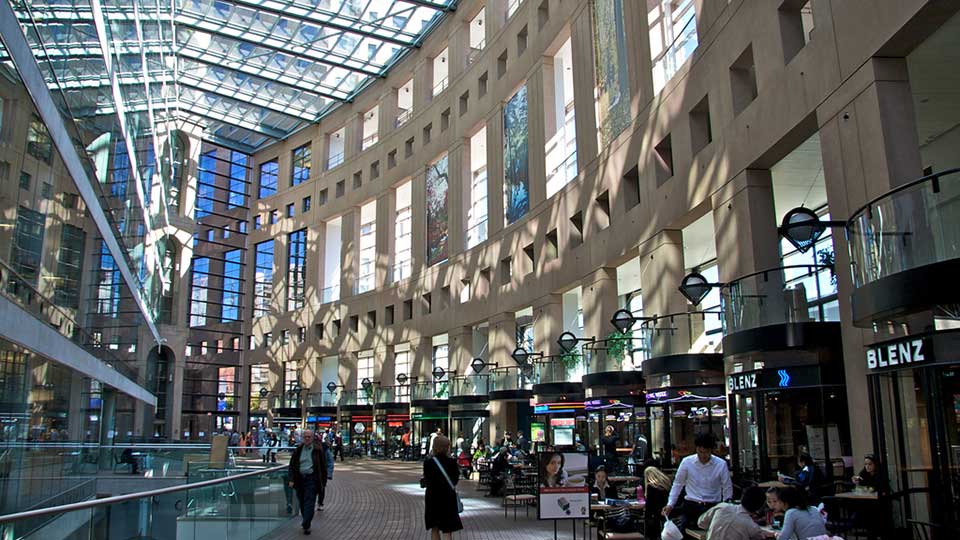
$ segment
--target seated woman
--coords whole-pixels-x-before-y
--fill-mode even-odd
[[[591,494],[597,494],[600,500],[609,499],[618,499],[619,497],[616,488],[609,483],[606,469],[602,465],[596,469],[594,476],[594,485],[590,488]]]
[[[823,482],[824,476],[812,456],[806,453],[801,453],[798,458],[798,464],[800,468],[795,477],[790,477],[782,475],[778,473],[778,478],[786,484],[796,486],[804,491],[812,501],[816,501],[816,491]]]
[[[780,510],[785,511],[783,527],[778,537],[779,540],[802,540],[828,534],[824,518],[817,508],[809,505],[806,495],[803,491],[791,486],[779,489]]]
[[[658,468],[653,466],[648,466],[643,472],[644,480],[646,505],[644,514],[645,518],[645,538],[658,538],[663,525],[662,510],[668,501],[669,492],[672,486],[672,480]]]
[[[863,468],[858,475],[853,477],[852,481],[859,487],[867,488],[878,493],[883,494],[889,492],[889,486],[883,474],[879,461],[873,454],[865,455]]]

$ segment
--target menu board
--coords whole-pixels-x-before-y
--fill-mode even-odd
[[[538,520],[561,519],[588,519],[590,502],[589,489],[587,482],[588,460],[586,453],[566,452],[544,452],[539,454],[538,495]]]
[[[533,422],[531,425],[531,440],[534,442],[545,442],[546,438],[546,432],[545,427],[543,423]]]
[[[825,461],[826,457],[825,451],[826,447],[824,439],[824,431],[822,426],[805,425],[810,455],[817,461]],[[831,459],[838,459],[843,456],[838,427],[834,424],[827,425],[827,435],[829,442],[829,451]]]

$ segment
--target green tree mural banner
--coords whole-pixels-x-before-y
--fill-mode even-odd
[[[593,0],[593,17],[596,66],[601,143],[605,147],[622,132],[630,123],[630,90],[627,63],[626,44],[622,0]]]
[[[506,104],[504,109],[504,213],[506,226],[520,219],[528,212],[530,205],[529,195],[528,122],[527,86],[523,86]]]
[[[427,264],[432,265],[448,259],[448,244],[449,212],[448,193],[449,187],[448,164],[448,156],[444,155],[441,159],[428,167],[426,174],[426,204],[427,238]]]

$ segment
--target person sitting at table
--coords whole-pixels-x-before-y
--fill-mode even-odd
[[[131,464],[131,474],[138,474],[139,465],[139,461],[138,456],[134,455],[134,452],[132,448],[127,448],[123,450],[120,458],[119,463],[124,464]]]
[[[661,513],[668,500],[669,492],[671,488],[671,481],[668,476],[655,466],[648,466],[644,471],[644,494],[646,503],[645,508],[645,538],[658,538],[663,525],[663,517]]]
[[[703,513],[720,502],[732,498],[733,493],[732,480],[726,461],[712,454],[716,446],[716,440],[713,434],[708,432],[698,435],[695,441],[696,453],[682,458],[669,494],[668,504],[662,510],[663,515],[668,518],[678,501],[682,490],[686,489],[686,496],[681,509],[681,515],[678,527],[683,531],[688,525],[695,524]],[[761,501],[765,498],[761,492]]]
[[[859,487],[867,488],[878,493],[886,493],[890,490],[888,484],[884,476],[878,459],[875,455],[869,454],[865,456],[863,469],[856,476],[852,477],[853,483]]]
[[[765,494],[762,488],[753,486],[744,491],[740,504],[720,503],[710,508],[698,519],[697,524],[700,528],[707,531],[705,538],[709,540],[759,540],[772,537],[773,533],[765,531],[754,521],[753,516],[763,508],[765,503]]]
[[[782,502],[779,497],[780,488],[776,487],[772,487],[766,490],[766,504],[767,510],[765,518],[766,525],[773,525],[775,520],[779,517],[782,524],[782,518],[785,511],[783,507]]]
[[[618,499],[619,497],[616,488],[609,483],[606,469],[602,465],[594,471],[594,484],[590,490],[592,494],[597,494],[600,500],[607,499]]]
[[[781,503],[781,507],[785,512],[783,526],[778,538],[782,540],[802,540],[828,534],[823,516],[817,508],[809,505],[806,495],[802,490],[792,486],[788,486],[779,490],[778,496]]]
[[[501,496],[505,485],[505,475],[510,474],[510,469],[509,454],[506,446],[501,444],[493,460],[491,467],[491,473],[490,490],[486,497],[497,497]]]
[[[541,459],[539,476],[541,487],[561,487],[565,485],[567,480],[567,474],[564,468],[564,454],[557,452],[545,454]]]
[[[806,453],[801,453],[798,458],[798,464],[800,468],[795,477],[784,476],[778,472],[778,479],[782,482],[789,485],[794,485],[805,491],[813,501],[817,490],[823,482],[823,475],[812,456]]]

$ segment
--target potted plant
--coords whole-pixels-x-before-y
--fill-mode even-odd
[[[622,333],[615,331],[607,335],[606,340],[607,347],[606,351],[608,358],[616,364],[618,370],[622,370],[622,365],[629,347],[632,340],[632,331]]]

